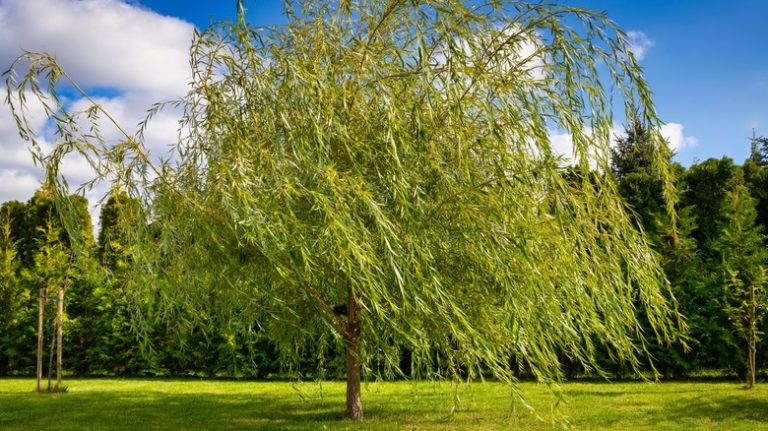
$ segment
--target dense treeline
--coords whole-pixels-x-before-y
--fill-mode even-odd
[[[55,213],[49,193],[43,187],[28,202],[6,201],[0,211],[0,375],[34,374],[38,294],[42,286],[67,285],[63,356],[66,370],[78,374],[143,375],[216,375],[266,377],[291,367],[311,376],[320,371],[331,377],[344,371],[341,355],[332,354],[334,344],[317,341],[317,349],[331,349],[331,355],[317,355],[310,351],[300,351],[298,363],[282,363],[274,347],[259,334],[260,329],[244,324],[233,326],[212,314],[206,320],[185,314],[201,312],[180,308],[171,316],[158,316],[150,301],[133,298],[132,280],[125,269],[132,258],[130,242],[119,219],[126,211],[140,211],[138,204],[123,193],[114,190],[101,210],[99,236],[94,237],[86,198],[74,197],[75,209],[80,216],[86,256],[73,260],[69,241]],[[764,304],[764,268],[768,262],[763,231],[768,224],[768,171],[764,168],[768,146],[763,138],[754,139],[752,157],[740,167],[727,157],[697,162],[688,168],[675,164],[679,194],[676,223],[671,220],[665,208],[661,180],[655,177],[645,140],[648,131],[639,123],[626,129],[626,136],[619,139],[612,155],[612,165],[619,189],[636,216],[638,229],[644,229],[656,249],[689,328],[685,345],[646,345],[658,371],[669,376],[681,376],[701,370],[716,369],[744,374],[747,370],[749,326],[761,327],[763,307],[749,308],[752,293]],[[623,373],[622,364],[605,355],[601,362],[606,372]],[[768,346],[757,342],[756,369],[765,368]],[[568,376],[585,371],[569,364],[567,352],[562,357]],[[152,322],[137,333],[131,319],[137,318]],[[46,316],[46,337],[52,335],[53,314]],[[408,369],[408,353],[404,352],[401,367]],[[318,356],[336,359],[319,361]]]
[[[763,168],[768,160],[766,149],[758,145],[764,138],[754,139],[751,157],[740,167],[727,157],[697,162],[688,168],[675,164],[679,197],[676,207],[678,219],[675,224],[670,220],[661,197],[661,183],[652,173],[647,144],[647,130],[640,124],[635,123],[618,142],[612,153],[612,165],[621,194],[635,213],[639,228],[644,230],[658,253],[679,305],[679,310],[688,320],[687,346],[648,345],[656,369],[666,375],[680,376],[699,370],[717,369],[746,374],[749,326],[761,327],[763,305],[757,306],[753,317],[749,316],[750,306],[749,290],[754,287],[757,304],[765,304],[765,282],[763,273],[767,261],[764,230],[768,223],[768,170]],[[757,369],[764,368],[768,351],[765,346],[757,343]]]
[[[279,369],[269,346],[253,331],[242,331],[225,334],[210,329],[219,327],[218,322],[210,322],[210,327],[190,328],[181,324],[174,326],[169,319],[153,317],[150,301],[137,301],[131,297],[131,280],[127,278],[125,268],[131,258],[131,250],[117,217],[138,206],[123,193],[113,192],[101,210],[99,235],[94,239],[87,201],[79,196],[73,197],[82,222],[87,255],[72,260],[67,238],[54,210],[50,194],[44,190],[39,191],[26,203],[15,201],[5,202],[0,209],[0,303],[0,376],[19,374],[28,375],[35,373],[36,333],[39,287],[67,283],[63,354],[65,369],[76,374],[141,375],[183,375],[188,374],[264,376]],[[137,334],[130,320],[142,314],[154,322],[149,333]],[[46,307],[46,342],[44,363],[48,364],[48,342],[53,331],[53,307]],[[49,295],[48,302],[57,300]],[[185,317],[178,314],[179,323]]]

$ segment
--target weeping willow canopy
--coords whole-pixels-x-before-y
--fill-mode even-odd
[[[61,190],[67,186],[59,171],[64,154],[77,151],[93,163],[99,180],[107,180],[143,202],[139,217],[127,217],[132,237],[132,274],[137,302],[174,317],[174,310],[190,307],[201,322],[217,314],[229,325],[258,325],[289,357],[304,343],[320,339],[346,347],[368,372],[397,372],[403,348],[412,352],[414,372],[444,375],[490,375],[509,381],[521,366],[543,379],[557,378],[562,357],[592,368],[598,349],[637,367],[644,358],[645,337],[637,316],[641,312],[659,340],[671,340],[679,323],[664,276],[649,245],[634,225],[608,172],[613,106],[620,103],[657,131],[659,125],[648,89],[623,33],[600,13],[537,2],[390,1],[352,0],[289,3],[285,25],[266,28],[248,26],[242,13],[237,22],[219,24],[195,35],[191,49],[192,80],[188,95],[169,104],[184,112],[178,144],[162,163],[152,163],[142,135],[144,124],[118,144],[106,142],[91,127],[112,119],[97,103],[82,113],[69,113],[55,97],[58,80],[69,77],[47,54],[25,53],[29,71],[21,77],[6,75],[22,136],[35,139],[24,118],[25,93],[31,90],[47,103],[58,130],[57,148],[49,154],[32,144],[35,155]],[[668,204],[674,205],[665,144],[655,131],[657,174],[666,181]],[[554,147],[552,135],[571,136],[568,151]],[[153,106],[148,117],[167,105]]]

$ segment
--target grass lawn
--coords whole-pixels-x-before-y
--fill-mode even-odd
[[[395,430],[489,430],[506,429],[547,430],[561,428],[563,422],[551,423],[552,396],[545,386],[532,383],[520,384],[543,418],[537,419],[522,408],[512,411],[509,387],[495,383],[478,383],[454,390],[450,383],[371,383],[362,391],[366,420],[362,424],[340,420],[344,405],[344,384],[340,382],[306,383],[130,379],[66,379],[70,392],[63,394],[35,394],[33,379],[0,379],[0,429],[5,430],[194,430],[275,429],[298,430],[347,429]],[[557,409],[559,415],[567,417],[574,429],[593,430],[768,430],[768,384],[747,392],[737,383],[598,383],[576,382],[563,385],[565,400]],[[460,400],[455,411],[451,413],[456,394]]]

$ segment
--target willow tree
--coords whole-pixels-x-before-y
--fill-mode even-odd
[[[192,78],[188,95],[170,104],[183,112],[178,143],[164,163],[153,163],[141,134],[146,123],[118,144],[105,142],[97,131],[113,118],[96,103],[81,113],[70,112],[56,99],[57,81],[70,79],[48,54],[24,53],[27,73],[6,75],[22,136],[36,140],[24,117],[23,103],[30,88],[46,103],[59,135],[58,147],[49,155],[32,145],[35,156],[64,187],[59,168],[64,154],[77,151],[91,162],[97,174],[144,202],[131,230],[136,296],[141,304],[137,326],[156,317],[225,322],[225,328],[258,327],[289,358],[308,344],[346,349],[347,417],[361,420],[360,376],[397,373],[402,348],[411,351],[413,371],[421,376],[490,376],[512,382],[521,367],[544,380],[558,379],[562,354],[591,370],[598,349],[637,367],[645,360],[645,338],[635,314],[640,306],[659,340],[670,340],[679,322],[659,265],[643,236],[634,227],[607,172],[614,100],[653,127],[654,168],[666,182],[667,196],[673,196],[664,147],[649,91],[622,32],[602,14],[564,6],[501,0],[488,2],[351,0],[287,2],[287,24],[274,27],[250,27],[240,12],[237,22],[218,24],[194,36],[191,51]],[[549,138],[555,132],[572,136],[572,150],[564,158]],[[152,107],[150,117],[168,103]]]

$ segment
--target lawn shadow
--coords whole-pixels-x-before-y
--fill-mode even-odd
[[[174,429],[195,430],[295,430],[340,429],[394,429],[416,427],[420,429],[466,429],[467,424],[493,424],[505,418],[497,410],[490,412],[477,408],[478,402],[464,400],[456,411],[452,412],[453,391],[424,389],[413,392],[408,390],[365,390],[363,394],[366,419],[362,424],[343,420],[344,406],[344,389],[339,386],[326,391],[321,396],[316,387],[312,387],[303,398],[299,392],[284,388],[273,394],[257,388],[253,393],[241,388],[232,392],[198,392],[172,393],[168,389],[156,390],[144,388],[133,391],[103,389],[75,390],[63,395],[48,395],[31,392],[0,391],[0,429],[95,430],[170,430]],[[503,406],[509,405],[509,398],[503,392],[490,396],[483,393],[483,401],[501,400]]]
[[[662,383],[626,389],[618,388],[614,391],[608,390],[568,389],[566,397],[576,401],[569,407],[579,409],[579,404],[594,406],[610,406],[599,411],[581,412],[581,421],[590,425],[591,429],[618,429],[628,424],[640,429],[665,429],[673,424],[678,429],[699,429],[705,423],[708,429],[730,429],[734,423],[744,424],[749,423],[765,426],[768,415],[768,400],[759,391],[752,392],[736,388],[736,385],[707,386],[709,390],[703,390],[699,387],[678,387]]]
[[[85,393],[73,393],[55,396],[16,393],[11,397],[7,394],[0,394],[0,429],[70,429],[119,430],[123,429],[162,430],[174,429],[203,430],[207,429],[228,430],[250,429],[255,430],[311,430],[323,427],[321,423],[335,422],[341,419],[343,406],[336,401],[315,400],[304,402],[297,397],[238,394],[201,393],[191,394],[170,394],[166,392],[144,392],[137,394],[130,394],[105,391],[93,391]],[[73,428],[73,424],[79,424],[79,427]]]
[[[747,393],[742,396],[729,396],[711,397],[703,396],[679,399],[664,405],[663,411],[666,417],[707,419],[712,423],[726,423],[749,421],[764,423],[768,420],[768,400],[759,398],[756,394]]]
[[[500,429],[505,426],[521,429],[551,429],[552,425],[538,421],[526,413],[514,413],[510,407],[512,399],[505,388],[497,386],[477,386],[476,390],[460,391],[461,403],[452,415],[453,392],[448,385],[434,391],[426,386],[374,385],[363,393],[366,419],[362,424],[342,420],[344,405],[344,387],[340,384],[306,387],[302,393],[287,385],[263,386],[259,384],[225,385],[207,390],[194,391],[188,387],[158,382],[163,387],[153,386],[152,382],[137,381],[135,387],[116,380],[114,386],[88,386],[93,382],[84,381],[82,387],[73,383],[73,390],[66,394],[40,394],[0,389],[0,429],[97,430],[242,430],[393,429]],[[761,426],[768,415],[768,402],[760,388],[754,392],[736,389],[736,385],[709,385],[691,387],[661,384],[642,386],[620,385],[613,390],[606,386],[565,388],[566,401],[561,411],[584,429],[664,429],[671,422],[679,429],[730,429],[734,422]],[[550,394],[540,388],[528,387],[539,408],[551,404]]]

